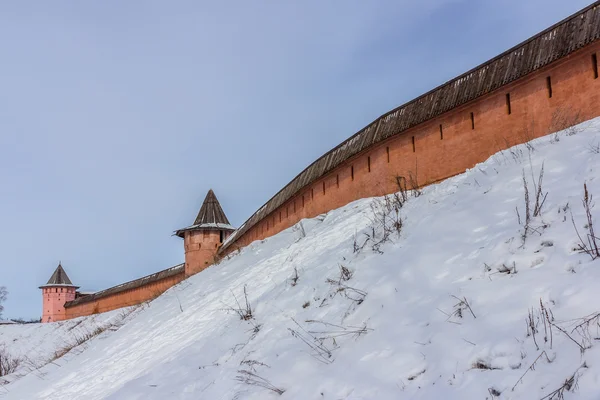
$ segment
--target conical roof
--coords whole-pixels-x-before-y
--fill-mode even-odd
[[[194,230],[207,230],[211,229],[224,230],[235,230],[235,228],[231,225],[224,212],[215,194],[211,188],[206,196],[195,220],[193,225],[176,231],[175,234],[178,236],[183,237],[185,231]]]
[[[53,286],[74,286],[60,263],[56,269],[46,284],[46,285],[40,287]]]
[[[223,224],[230,225],[230,224],[218,200],[212,189],[210,189],[207,194],[204,201],[194,222],[194,225],[211,224]]]

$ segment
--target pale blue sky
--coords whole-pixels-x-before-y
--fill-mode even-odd
[[[202,1],[3,2],[0,6],[0,281],[10,292],[4,316],[31,318],[41,315],[39,286],[47,281],[60,259],[73,282],[86,290],[99,290],[183,262],[182,240],[170,236],[173,230],[191,224],[208,189],[213,187],[231,222],[237,226],[313,160],[385,112],[492,57],[587,5],[584,0],[510,0],[340,1],[305,0],[299,1]]]

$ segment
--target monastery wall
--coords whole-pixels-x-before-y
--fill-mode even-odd
[[[91,295],[78,298],[65,304],[66,319],[68,319],[105,312],[124,307],[140,304],[154,299],[171,287],[185,279],[185,274],[183,266],[182,265],[121,285]]]
[[[69,319],[138,304],[153,299],[175,284],[209,266],[214,260],[254,241],[264,239],[292,226],[302,219],[314,217],[362,198],[388,194],[398,191],[398,177],[404,177],[410,190],[412,176],[421,187],[463,172],[502,150],[571,126],[576,123],[600,116],[600,79],[598,75],[598,59],[600,55],[600,0],[586,8],[472,70],[387,113],[315,161],[283,188],[226,239],[224,233],[195,231],[187,228],[182,230],[187,263],[87,296],[64,303],[65,318]],[[62,312],[60,308],[47,307],[49,311]],[[222,219],[227,219],[219,206]],[[210,190],[207,199],[215,196]]]
[[[304,218],[311,218],[361,198],[384,195],[398,191],[397,177],[414,175],[420,185],[427,185],[463,172],[501,150],[562,129],[570,123],[600,116],[600,80],[597,76],[597,58],[600,53],[600,42],[597,41],[522,78],[469,102],[369,147],[343,162],[334,169],[300,190],[284,203],[226,245],[223,254],[273,235],[293,225]]]

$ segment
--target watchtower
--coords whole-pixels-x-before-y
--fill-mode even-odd
[[[207,194],[193,225],[187,227],[176,231],[174,234],[184,239],[185,259],[185,272],[186,276],[190,276],[199,272],[206,268],[214,262],[217,253],[220,247],[226,239],[235,229],[229,222],[212,189],[210,189]]]
[[[43,299],[42,322],[52,322],[66,320],[66,312],[64,306],[66,302],[74,300],[76,295],[77,286],[73,285],[60,263],[49,280],[45,285],[39,287],[42,291]]]

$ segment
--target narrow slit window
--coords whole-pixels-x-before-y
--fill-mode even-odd
[[[337,174],[336,177],[336,185],[339,189],[339,174]]]
[[[474,130],[475,129],[474,114],[475,113],[471,112],[470,115],[472,130]]]
[[[443,128],[441,123],[439,126],[440,140],[443,140]]]
[[[222,230],[219,231],[220,235],[220,243],[223,243],[224,239],[224,231]]]
[[[354,178],[354,168],[355,167],[351,166],[351,179],[353,182]]]
[[[548,97],[551,98],[552,98],[553,91],[552,90],[552,85],[551,78],[549,75],[546,79],[548,93]]]
[[[290,206],[286,207],[286,218],[289,218],[289,207]]]
[[[279,215],[279,222],[282,222],[282,213],[280,210]]]
[[[594,77],[594,79],[597,79],[599,75],[598,70],[597,54],[595,53],[593,54],[592,55],[592,62]]]
[[[507,93],[506,96],[506,100],[507,112],[509,116],[511,113],[511,104],[510,93]]]
[[[390,152],[389,147],[386,147],[387,163],[390,163]]]
[[[296,213],[296,200],[294,200],[294,206],[293,204],[294,213]]]
[[[369,155],[367,159],[368,168],[368,172],[371,172],[371,159]]]
[[[414,135],[413,137],[412,135],[412,148],[413,152],[416,152],[415,139]]]
[[[323,191],[323,195],[325,195],[326,191],[326,186],[325,181],[323,181],[322,186]]]
[[[314,188],[311,188],[311,200],[315,199],[314,198]]]

